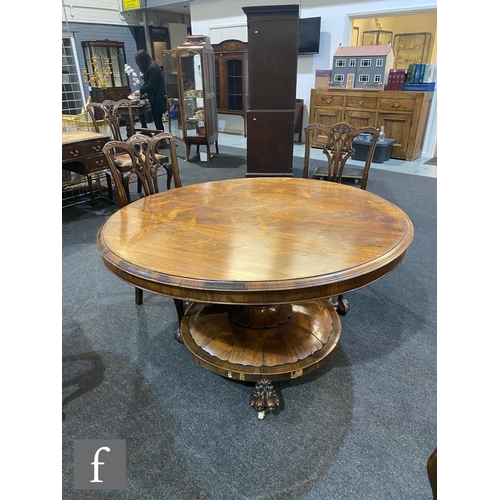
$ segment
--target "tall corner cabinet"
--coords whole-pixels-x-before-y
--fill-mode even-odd
[[[233,39],[231,40],[226,40],[218,44],[213,44],[215,59],[215,68],[217,111],[221,114],[238,115],[242,116],[244,123],[244,134],[246,138],[246,113],[249,107],[248,76],[248,43]]]
[[[191,146],[196,145],[198,153],[200,145],[205,145],[207,149],[207,161],[210,161],[211,154],[210,149],[211,144],[215,144],[215,149],[218,154],[218,124],[215,85],[215,64],[214,53],[209,37],[202,35],[187,35],[186,42],[177,47],[178,77],[178,87],[183,139],[186,145],[186,162],[189,158]]]
[[[247,113],[247,177],[266,176],[292,176],[293,154],[294,122],[296,102],[296,90],[298,46],[299,5],[271,5],[270,6],[242,7],[247,17],[249,72],[249,95],[250,107]]]
[[[379,128],[384,125],[386,138],[395,139],[391,154],[392,158],[413,161],[421,156],[432,99],[434,92],[378,91],[373,90],[367,91],[350,89],[311,89],[309,123],[320,123],[326,125],[332,125],[338,122],[344,121],[356,127],[369,126]],[[326,143],[326,138],[316,134],[312,143],[313,147],[323,147]]]

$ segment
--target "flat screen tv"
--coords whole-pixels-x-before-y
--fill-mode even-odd
[[[320,33],[321,25],[321,17],[314,17],[312,18],[303,18],[299,19],[298,54],[318,54],[319,52]]]

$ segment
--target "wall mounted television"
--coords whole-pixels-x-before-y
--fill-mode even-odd
[[[321,17],[313,17],[311,18],[303,18],[299,19],[298,54],[318,54],[319,52],[321,21]]]

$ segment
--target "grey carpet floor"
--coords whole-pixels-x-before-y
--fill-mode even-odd
[[[415,237],[404,262],[387,277],[347,296],[352,308],[342,320],[341,342],[329,360],[319,370],[295,380],[276,384],[284,400],[283,409],[260,420],[247,401],[254,385],[222,378],[198,366],[173,336],[177,324],[173,300],[145,292],[143,305],[135,306],[133,288],[109,272],[100,260],[95,243],[97,230],[118,207],[101,199],[95,206],[85,203],[62,209],[63,414],[62,429],[62,491],[64,499],[273,500],[423,500],[432,498],[426,472],[426,461],[436,445],[436,179],[375,170],[370,173],[368,190],[386,198],[406,211],[415,226]],[[125,490],[88,491],[73,489],[73,441],[77,439],[126,439],[127,452],[127,486]],[[220,148],[222,153],[207,163],[180,161],[183,185],[225,178],[245,177],[247,153],[242,149]],[[294,158],[294,176],[301,176],[302,159]]]

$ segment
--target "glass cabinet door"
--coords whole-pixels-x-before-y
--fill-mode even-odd
[[[201,54],[193,51],[187,51],[180,54],[179,58],[180,64],[182,92],[184,99],[183,105],[184,111],[183,120],[185,124],[185,131],[187,136],[203,136],[205,133],[204,118],[204,95]]]
[[[395,55],[394,68],[399,69],[407,69],[410,64],[429,63],[429,51],[431,35],[430,33],[408,33],[406,34],[396,34],[394,38],[394,51]]]
[[[182,116],[180,112],[178,75],[177,49],[172,49],[170,50],[164,50],[162,54],[166,92],[168,105],[168,114],[169,132],[172,132],[172,120],[177,120],[177,134],[182,134]]]
[[[83,50],[87,74],[92,75],[96,72],[103,74],[109,74],[106,84],[107,88],[120,87],[124,87],[129,85],[127,74],[125,72],[125,66],[126,60],[123,42],[99,41],[93,42],[82,42],[82,46]]]
[[[383,45],[387,45],[392,42],[393,31],[388,31],[377,30],[373,31],[364,31],[362,38],[362,45],[364,46]]]
[[[235,111],[243,111],[243,64],[242,57],[233,57],[227,59],[227,77],[228,99],[228,110]]]

